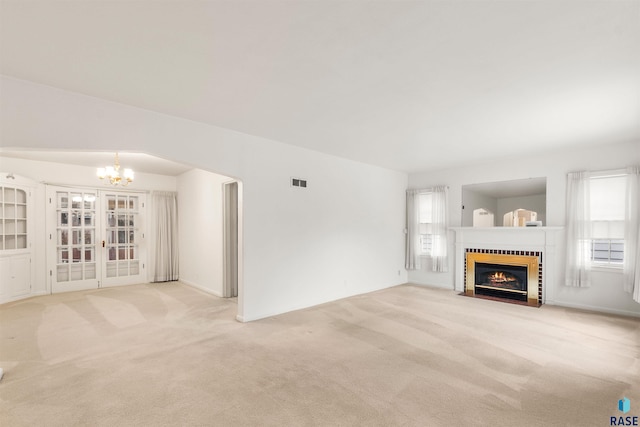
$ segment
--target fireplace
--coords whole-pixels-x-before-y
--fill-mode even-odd
[[[466,254],[465,279],[465,294],[471,296],[481,296],[510,301],[526,303],[531,306],[539,306],[541,302],[541,254],[536,252],[514,251],[498,251],[468,250]]]

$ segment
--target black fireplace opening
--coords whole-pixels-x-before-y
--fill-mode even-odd
[[[489,263],[481,263],[475,262],[475,293],[477,294],[500,298],[512,299],[522,301],[527,301],[527,266],[519,266]]]

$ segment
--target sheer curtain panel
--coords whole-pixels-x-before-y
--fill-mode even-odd
[[[414,190],[407,190],[407,229],[405,266],[407,270],[414,270],[424,268],[436,272],[448,272],[448,241],[447,237],[448,229],[448,212],[447,208],[448,200],[448,191],[446,186],[439,186],[428,189]]]
[[[590,283],[591,257],[591,231],[590,208],[590,175],[585,171],[569,173],[567,177],[566,224],[566,271],[565,286],[588,287]]]
[[[419,190],[407,190],[406,194],[407,200],[407,226],[406,245],[405,268],[408,270],[415,270],[420,268],[420,239],[421,241],[419,222]]]
[[[640,303],[640,167],[629,167],[627,170],[626,201],[625,206],[625,235],[624,274],[624,289],[631,294],[634,301]]]
[[[179,279],[178,251],[178,224],[177,195],[173,192],[163,192],[157,191],[152,193],[152,207],[153,211],[152,218],[152,225],[155,238],[155,244],[153,245],[152,256],[154,261],[153,270],[153,282],[159,282],[174,281]]]
[[[447,213],[448,197],[447,186],[438,186],[433,188],[432,193],[432,215],[433,245],[431,253],[432,271],[437,272],[448,272],[448,241],[447,237],[448,229],[448,217]]]

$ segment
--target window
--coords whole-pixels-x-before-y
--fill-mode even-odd
[[[420,243],[421,255],[431,256],[442,255],[437,252],[442,252],[442,245],[440,244],[442,237],[439,233],[435,232],[438,225],[434,223],[433,205],[434,207],[433,193],[426,193],[418,195],[419,205],[419,223]]]
[[[407,222],[406,269],[411,270],[419,269],[423,266],[434,272],[448,272],[447,241],[448,228],[447,223],[447,186],[437,186],[428,189],[414,190],[407,190]]]
[[[591,260],[595,263],[618,264],[622,267],[624,256],[624,239],[592,239],[591,244]]]
[[[622,268],[624,257],[624,231],[625,211],[626,175],[609,175],[599,176],[591,176],[590,183],[590,197],[591,229],[591,261],[596,265]]]
[[[431,255],[433,248],[433,243],[432,224],[433,220],[432,205],[433,207],[432,198],[432,193],[422,194],[418,195],[419,209],[419,225],[420,243],[421,255]]]

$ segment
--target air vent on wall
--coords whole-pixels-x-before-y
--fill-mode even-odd
[[[298,178],[291,178],[291,186],[296,187],[307,188],[307,180],[302,179]]]

